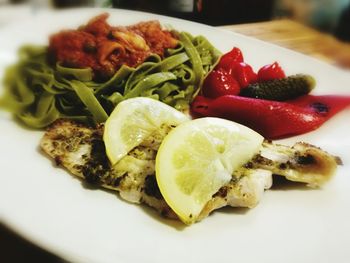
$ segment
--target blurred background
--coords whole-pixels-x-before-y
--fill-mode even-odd
[[[130,0],[34,0],[0,0],[0,25],[11,21],[11,12],[8,12],[10,8],[16,7],[18,12],[21,8],[23,14],[39,9],[48,8],[64,8],[88,6],[91,7],[111,7],[145,11],[188,19],[215,26],[219,25],[238,24],[272,20],[283,18],[289,18],[322,31],[332,34],[338,38],[345,41],[350,41],[350,8],[350,0],[234,0]],[[6,10],[7,12],[1,12],[1,9]]]

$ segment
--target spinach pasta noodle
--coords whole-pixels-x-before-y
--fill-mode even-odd
[[[190,102],[199,90],[205,76],[213,67],[221,54],[202,36],[194,37],[184,32],[172,32],[178,36],[179,43],[176,48],[167,50],[163,59],[157,55],[152,55],[143,63],[136,68],[132,68],[124,65],[106,82],[101,83],[93,81],[93,71],[89,68],[69,68],[57,63],[54,67],[48,63],[48,48],[37,46],[23,46],[19,51],[19,61],[14,65],[9,67],[5,74],[4,85],[5,89],[0,102],[0,106],[10,111],[22,122],[31,128],[44,128],[59,118],[68,118],[86,122],[104,122],[117,104],[124,99],[141,96],[153,98],[161,101],[182,111],[188,110]]]

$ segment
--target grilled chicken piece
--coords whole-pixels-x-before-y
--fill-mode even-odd
[[[243,207],[252,208],[256,206],[259,202],[262,197],[265,190],[271,188],[272,184],[272,174],[269,170],[255,169],[242,168],[234,173],[233,180],[221,188],[219,190],[205,206],[201,212],[199,218],[199,220],[203,219],[209,215],[213,211],[222,207],[228,206],[235,207]],[[234,176],[241,176],[237,177]]]
[[[46,154],[53,158],[56,164],[65,168],[72,174],[81,178],[92,184],[96,184],[108,189],[118,191],[123,199],[133,203],[145,203],[154,208],[166,217],[172,218],[176,218],[175,214],[166,203],[161,194],[157,185],[155,177],[155,161],[156,151],[160,144],[160,140],[153,139],[144,141],[143,144],[133,150],[112,168],[105,153],[105,147],[102,140],[103,130],[103,126],[99,126],[94,128],[83,125],[73,121],[65,120],[58,120],[51,126],[47,130],[41,142],[41,147]]]
[[[45,153],[55,160],[56,164],[64,167],[73,174],[84,179],[90,183],[96,184],[109,189],[118,191],[123,199],[133,203],[144,203],[154,208],[165,217],[178,218],[162,197],[155,178],[155,160],[156,154],[164,135],[170,131],[171,127],[163,127],[161,131],[158,131],[133,150],[112,168],[105,153],[105,147],[102,139],[103,129],[102,125],[95,128],[89,127],[70,120],[59,120],[49,127],[41,142],[41,147]],[[261,152],[254,156],[252,160],[233,173],[231,181],[220,189],[206,205],[202,211],[199,220],[203,219],[216,209],[229,205],[235,207],[247,207],[251,208],[257,205],[265,190],[270,188],[272,184],[272,173],[284,176],[289,180],[306,183],[314,188],[321,185],[331,178],[335,171],[338,159],[311,145],[303,143],[298,143],[291,147],[273,144],[265,141],[262,146]]]
[[[306,183],[310,187],[319,187],[328,181],[335,173],[337,166],[343,164],[340,158],[331,155],[317,147],[307,143],[299,142],[290,147],[265,141],[261,150],[260,154],[255,156],[252,161],[252,162],[247,165],[252,165],[252,167],[257,167],[270,170],[273,174],[280,175],[291,181]]]

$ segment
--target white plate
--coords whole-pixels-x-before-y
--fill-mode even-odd
[[[163,219],[150,209],[127,203],[110,192],[88,188],[64,170],[55,167],[37,148],[42,132],[32,131],[20,127],[5,113],[0,111],[0,219],[32,241],[68,260],[90,262],[256,262],[350,262],[350,180],[349,175],[350,169],[350,109],[339,114],[318,130],[305,135],[284,140],[285,144],[297,141],[308,141],[342,157],[344,165],[340,167],[335,178],[321,190],[307,190],[303,187],[268,191],[255,209],[226,209],[216,212],[205,220],[190,227],[185,227],[179,222]],[[179,30],[184,30],[196,35],[203,34],[220,50],[227,51],[233,46],[238,46],[243,50],[246,60],[256,69],[265,64],[278,61],[288,74],[301,72],[311,74],[317,78],[318,84],[315,93],[324,94],[328,93],[349,94],[349,74],[303,55],[256,40],[208,26],[150,14],[126,11],[108,10],[111,15],[109,21],[113,24],[130,24],[141,20],[158,19],[164,24],[169,24]],[[16,60],[16,50],[22,43],[47,43],[48,35],[63,28],[75,28],[102,10],[80,9],[55,13],[42,14],[25,23],[19,23],[0,30],[0,75],[6,65]]]

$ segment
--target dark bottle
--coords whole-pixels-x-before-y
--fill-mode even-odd
[[[167,8],[167,1],[161,0],[112,0],[112,6],[116,8],[120,8],[125,9],[142,11],[155,13],[160,14],[166,14]]]
[[[167,7],[168,13],[168,15],[175,17],[176,17],[189,20],[198,21],[200,12],[200,6],[202,2],[202,0],[168,0],[167,3],[168,3]]]
[[[203,23],[213,25],[222,25],[242,23],[256,22],[261,21],[266,21],[271,19],[275,0],[209,0],[201,0],[196,6],[200,6],[199,11],[198,20]]]
[[[55,8],[64,8],[75,7],[79,7],[94,6],[94,1],[92,0],[77,0],[73,1],[67,0],[53,0],[52,3]]]
[[[161,14],[199,22],[211,25],[223,25],[241,23],[245,23],[271,20],[275,0],[193,0],[113,0],[113,7],[124,8],[134,10],[139,10]]]
[[[176,17],[184,19],[193,20],[197,20],[197,16],[198,12],[197,3],[203,0],[112,0],[113,7],[119,8],[123,8],[133,10],[137,10],[149,12]]]

